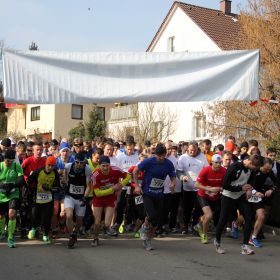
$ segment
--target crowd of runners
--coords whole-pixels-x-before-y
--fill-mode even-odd
[[[21,141],[14,143],[9,137],[1,140],[0,167],[0,240],[6,239],[10,248],[16,247],[14,236],[18,229],[22,239],[39,239],[41,235],[44,243],[51,244],[53,240],[66,234],[69,238],[67,245],[69,249],[75,248],[79,236],[91,238],[91,246],[95,247],[100,245],[100,235],[115,236],[127,232],[133,233],[134,238],[141,238],[145,250],[153,250],[152,240],[153,236],[163,236],[167,234],[198,234],[203,244],[209,243],[210,232],[214,233],[213,243],[217,253],[224,254],[225,250],[221,244],[221,236],[225,234],[237,239],[238,233],[243,232],[243,239],[240,253],[248,255],[254,254],[253,246],[257,248],[262,246],[262,227],[266,220],[274,193],[280,188],[280,164],[276,161],[277,151],[270,147],[261,155],[256,139],[236,145],[234,137],[230,136],[224,146],[220,144],[213,148],[210,140],[206,139],[198,143],[194,141],[175,143],[170,140],[165,143],[152,143],[148,140],[142,145],[135,143],[133,136],[129,136],[123,141],[115,141],[110,138],[99,138],[93,141],[84,141],[80,138],[75,138],[71,146],[67,139],[46,141]]]

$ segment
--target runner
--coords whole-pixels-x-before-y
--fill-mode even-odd
[[[248,183],[253,175],[251,171],[257,170],[260,166],[260,157],[257,155],[253,155],[246,159],[242,162],[237,162],[228,167],[224,180],[223,185],[223,190],[221,200],[221,213],[219,221],[216,230],[216,238],[214,241],[215,248],[217,253],[224,254],[225,250],[221,245],[221,235],[230,215],[235,209],[235,207],[241,211],[244,216],[245,222],[244,230],[243,243],[241,247],[241,254],[251,255],[255,253],[248,244],[250,237],[252,221],[251,222],[252,216],[251,206],[246,197],[250,197],[252,193],[252,186]]]
[[[177,171],[177,175],[179,179],[183,182],[183,213],[184,225],[182,230],[182,234],[188,233],[188,229],[197,197],[197,190],[195,187],[195,183],[198,175],[202,168],[209,165],[207,160],[204,154],[199,151],[197,142],[193,141],[190,142],[186,153],[181,156],[178,161]],[[192,224],[193,228],[196,225],[201,214],[201,210],[196,207],[195,213],[194,211]]]
[[[201,239],[202,244],[208,244],[208,238],[207,231],[208,233],[209,224],[213,216],[213,212],[218,211],[219,205],[220,192],[222,191],[222,183],[226,172],[225,168],[221,166],[223,160],[221,156],[217,154],[212,156],[212,165],[203,168],[200,172],[196,181],[195,185],[198,189],[198,201],[201,207],[203,212],[203,217],[202,215],[201,220],[202,228],[200,224],[198,229]],[[215,222],[213,226],[216,226]]]
[[[137,194],[143,193],[143,198],[144,206],[147,216],[141,230],[141,238],[143,241],[144,248],[147,250],[153,250],[151,239],[154,235],[158,225],[160,221],[160,216],[163,210],[163,203],[164,199],[163,195],[164,187],[164,181],[168,174],[171,181],[170,185],[170,189],[173,194],[176,186],[176,175],[174,167],[171,161],[165,158],[167,151],[163,143],[158,143],[155,149],[155,156],[144,160],[134,169],[133,174],[135,186],[135,193]],[[138,178],[138,174],[139,170],[145,173],[143,181],[141,186],[139,185]]]
[[[34,198],[33,196],[34,205],[33,209],[32,218],[32,228],[28,234],[28,239],[34,239],[39,226],[42,225],[44,231],[43,238],[43,242],[47,244],[51,244],[51,237],[50,239],[49,234],[51,227],[51,221],[53,212],[54,204],[54,193],[59,192],[60,188],[59,179],[59,173],[55,170],[56,164],[56,160],[54,156],[49,156],[45,163],[45,167],[38,169],[31,174],[28,178],[27,183],[35,185]]]
[[[35,191],[36,185],[32,183],[27,187],[29,188],[24,187],[22,192],[23,202],[21,206],[21,238],[26,238],[26,234],[31,227],[31,220],[33,203],[33,199],[35,195]],[[33,143],[31,155],[23,161],[22,166],[24,174],[24,178],[27,183],[27,181],[29,176],[36,170],[45,167],[46,158],[42,156],[43,148],[41,142]],[[27,151],[31,148],[27,147]]]
[[[125,228],[129,230],[128,231],[133,229],[134,214],[135,204],[133,199],[127,199],[127,189],[130,196],[130,176],[125,178],[122,183],[123,187],[117,202],[116,213],[116,219],[114,227],[117,228],[123,223]],[[120,167],[124,172],[128,172],[128,170],[131,166],[135,166],[138,162],[138,154],[135,150],[135,143],[127,141],[125,145],[125,150],[118,155],[117,158]],[[123,217],[125,213],[125,218]]]
[[[93,188],[91,188],[89,193],[87,197],[86,198],[86,210],[84,218],[84,224],[86,237],[89,237],[90,235],[90,230],[94,222],[93,209],[92,211],[93,193]],[[99,162],[100,158],[103,154],[103,150],[97,147],[93,153],[92,152],[91,159],[88,159],[88,164],[91,170],[92,174],[100,167]]]
[[[9,220],[8,225],[8,246],[11,248],[15,248],[16,246],[14,242],[14,234],[16,227],[16,212],[19,206],[20,191],[20,187],[24,185],[23,172],[22,168],[19,164],[14,162],[16,152],[12,150],[7,150],[4,154],[4,162],[0,162],[0,240],[5,237],[4,232],[6,221],[6,217],[7,215]]]
[[[82,151],[77,153],[75,157],[75,162],[66,164],[65,166],[67,181],[67,185],[65,189],[65,198],[64,202],[66,214],[66,224],[68,232],[70,235],[68,244],[68,248],[72,249],[77,241],[77,235],[81,226],[82,226],[86,208],[86,197],[89,193],[91,185],[90,179],[91,171],[89,167],[86,163],[85,153]],[[76,223],[74,228],[73,215],[75,209],[76,217]]]
[[[94,247],[99,245],[99,236],[102,213],[105,211],[105,228],[107,235],[114,235],[113,229],[110,228],[115,209],[116,200],[117,196],[117,192],[121,190],[122,186],[119,181],[127,176],[127,173],[121,170],[117,167],[110,165],[110,158],[107,156],[100,156],[99,162],[100,168],[95,171],[92,176],[92,185],[94,192],[95,196],[93,200],[93,211],[95,220],[94,225],[94,238],[91,245]]]
[[[271,196],[273,192],[278,188],[280,183],[277,179],[272,170],[273,163],[271,159],[267,158],[262,158],[262,161],[260,169],[257,173],[254,182],[251,184],[253,185],[252,196],[248,200],[251,204],[253,209],[254,217],[255,215],[255,220],[253,232],[249,243],[255,247],[258,248],[262,247],[261,241],[257,238],[260,231],[262,227],[265,222],[269,209],[271,205]]]
[[[65,165],[68,163],[73,163],[76,159],[72,156],[70,156],[70,150],[67,144],[68,143],[62,142],[59,153],[61,155],[57,158],[56,163],[56,169],[58,172],[60,179],[60,192],[58,192],[54,193],[54,208],[52,220],[52,237],[54,240],[57,236],[58,232],[58,225],[60,225],[60,229],[63,234],[66,230],[65,225],[65,209],[64,202],[65,196],[66,174]],[[60,224],[59,222],[60,219]]]

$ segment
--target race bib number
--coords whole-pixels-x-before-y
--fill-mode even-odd
[[[69,191],[70,194],[78,195],[82,195],[84,194],[85,186],[78,186],[70,184]]]
[[[262,198],[258,197],[256,194],[252,194],[252,195],[248,200],[248,202],[254,203],[258,203],[258,202],[262,201]]]
[[[158,189],[163,188],[164,180],[156,178],[153,178],[150,185],[151,188]]]
[[[36,200],[37,203],[47,203],[52,201],[52,194],[50,193],[37,193]]]
[[[143,202],[143,198],[141,194],[140,196],[136,196],[135,199],[135,204],[138,205],[142,204]]]

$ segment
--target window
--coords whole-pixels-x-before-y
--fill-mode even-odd
[[[96,109],[98,113],[99,117],[98,117],[100,121],[105,121],[105,107],[96,107]]]
[[[36,106],[38,107],[32,107],[31,110],[31,121],[35,121],[40,120],[40,106]]]
[[[72,110],[71,115],[72,119],[77,119],[82,120],[83,118],[83,105],[78,105],[72,104]]]
[[[174,46],[175,37],[173,36],[171,37],[169,37],[168,40],[168,51],[170,52],[174,52],[175,50],[175,44]]]
[[[205,115],[194,116],[194,124],[195,138],[202,138],[206,137],[206,119]]]

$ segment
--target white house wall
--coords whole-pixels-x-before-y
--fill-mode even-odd
[[[53,130],[55,119],[55,114],[54,116],[55,109],[55,105],[53,104],[46,105],[38,104],[33,104],[31,105],[27,105],[26,118],[26,126],[25,135],[33,135],[35,131],[39,133],[48,133],[53,132]],[[40,105],[40,120],[35,121],[31,121],[31,108],[36,107]]]
[[[200,28],[198,25],[193,22],[191,18],[188,17],[182,9],[178,7],[175,11],[173,15],[170,19],[166,24],[160,36],[152,50],[152,52],[168,52],[168,38],[174,36],[175,38],[175,51],[177,52],[186,51],[190,52],[206,51],[217,51],[221,50]]]
[[[152,52],[168,52],[168,38],[175,36],[174,42],[175,52],[188,51],[188,52],[199,51],[219,51],[221,50],[185,13],[181,8],[177,8],[174,12],[169,21],[167,21],[166,25],[152,49]],[[176,132],[169,137],[174,140],[172,141],[189,140],[195,139],[193,118],[194,116],[193,112],[200,111],[203,106],[204,102],[175,102],[173,103],[169,102],[164,104],[173,112],[177,115]]]

